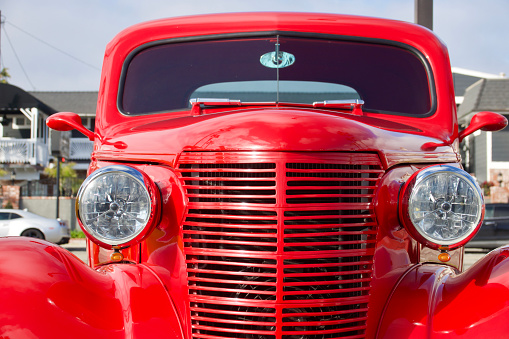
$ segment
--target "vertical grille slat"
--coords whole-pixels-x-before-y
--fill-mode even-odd
[[[377,154],[330,152],[306,153],[282,152],[184,152],[179,159],[177,170],[189,201],[182,231],[187,268],[193,338],[210,339],[295,339],[364,338],[377,227],[372,200],[383,171]]]

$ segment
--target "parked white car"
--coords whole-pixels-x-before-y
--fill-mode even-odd
[[[0,236],[24,236],[42,239],[58,244],[64,244],[69,242],[70,236],[70,230],[66,222],[56,219],[46,218],[24,210],[10,209],[0,209]]]

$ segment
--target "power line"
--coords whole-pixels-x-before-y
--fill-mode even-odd
[[[12,43],[8,34],[7,35],[7,31],[4,26],[3,32],[4,32],[8,42],[11,47],[16,58],[25,76],[32,87],[33,90],[35,90],[35,87],[31,81],[27,73],[24,68],[22,63]]]
[[[29,36],[36,40],[53,49],[79,62],[96,70],[101,71],[101,69],[78,58],[64,51],[59,48],[54,46],[47,42],[24,30],[8,21],[5,20],[6,23],[10,25]],[[5,26],[4,24],[4,28],[5,30]]]

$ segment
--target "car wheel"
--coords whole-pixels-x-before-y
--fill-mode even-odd
[[[36,238],[41,239],[45,239],[44,235],[40,230],[36,229],[27,229],[21,233],[21,236]]]

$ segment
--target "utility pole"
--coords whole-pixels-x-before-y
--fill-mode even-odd
[[[415,15],[415,23],[425,27],[433,31],[433,0],[415,0],[414,4],[415,8],[414,7]]]
[[[56,177],[57,186],[56,205],[56,217],[58,220],[59,216],[59,208],[60,190],[60,163],[61,163],[60,159],[60,155],[59,155],[55,158],[57,158],[57,167],[56,172],[57,170]]]
[[[1,11],[0,9],[0,61],[2,60],[1,57],[1,30],[3,23]],[[1,62],[0,65],[0,72],[2,68]]]

